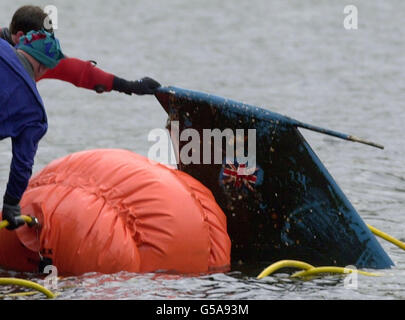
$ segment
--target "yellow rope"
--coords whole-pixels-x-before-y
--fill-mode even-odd
[[[374,273],[362,271],[360,270],[352,269],[340,267],[333,267],[328,266],[324,267],[317,267],[307,270],[297,272],[291,276],[294,277],[304,277],[312,275],[315,275],[323,273],[332,273],[341,274],[356,273],[361,274],[367,276],[381,276],[381,274]]]
[[[275,263],[274,263],[262,271],[257,277],[257,279],[261,279],[269,275],[282,268],[291,267],[307,270],[314,268],[314,266],[304,262],[296,260],[282,260]]]
[[[330,266],[316,267],[304,262],[296,260],[281,260],[271,265],[261,272],[257,277],[257,279],[261,279],[269,275],[282,268],[286,268],[286,267],[303,269],[303,271],[300,271],[293,274],[292,277],[304,277],[324,273],[332,273],[345,274],[353,272],[368,276],[380,276],[380,274],[368,272],[352,269],[347,268]]]
[[[321,267],[315,267],[307,263],[301,261],[295,260],[281,260],[271,265],[262,271],[257,277],[257,279],[261,279],[269,275],[282,268],[290,267],[302,269],[304,271],[300,271],[293,274],[292,277],[302,277],[324,273],[336,273],[343,274],[355,272],[363,275],[370,276],[380,276],[381,274],[374,273],[345,268],[339,267],[331,267],[327,266]],[[367,224],[367,226],[372,232],[374,234],[396,245],[401,249],[405,250],[405,243],[383,232],[372,226]]]
[[[15,278],[0,278],[0,285],[13,285],[22,286],[36,290],[42,293],[48,297],[49,298],[54,298],[55,294],[49,290],[42,286],[37,283],[27,280]]]
[[[404,250],[405,250],[405,243],[383,232],[372,226],[367,224],[368,228],[372,231],[372,233],[384,239],[385,240],[390,242],[394,244],[400,248]]]
[[[27,223],[31,223],[33,221],[32,217],[24,215],[21,215],[22,219]],[[7,227],[9,224],[10,223],[6,220],[0,222],[0,230]]]
[[[27,291],[25,292],[20,292],[5,294],[4,295],[0,295],[0,298],[11,297],[22,297],[35,295],[39,293],[38,291]],[[59,295],[61,293],[54,293],[55,297]]]
[[[1,295],[0,294],[0,298],[9,297],[18,297],[29,296],[34,295],[40,293],[37,291],[29,291],[25,292],[22,292],[12,293]]]

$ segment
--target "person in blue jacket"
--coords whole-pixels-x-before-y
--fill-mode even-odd
[[[45,134],[48,127],[46,114],[42,100],[37,90],[35,80],[40,78],[48,70],[55,67],[64,56],[58,40],[51,33],[42,30],[38,31],[32,31],[21,37],[18,44],[14,47],[0,38],[0,140],[11,137],[12,147],[12,157],[9,178],[3,200],[2,219],[9,222],[7,229],[12,230],[24,224],[22,217],[19,203],[31,177],[33,164],[39,141]]]

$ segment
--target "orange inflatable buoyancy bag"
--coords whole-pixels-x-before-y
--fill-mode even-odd
[[[120,271],[147,272],[162,270],[184,273],[204,273],[216,271],[223,272],[230,269],[230,241],[226,228],[226,217],[207,188],[189,175],[126,150],[101,149],[75,153],[52,162],[32,178],[21,202],[23,214],[36,216],[41,224],[40,230],[23,226],[14,231],[0,230],[0,267],[21,271],[36,271],[39,255],[50,258],[60,274],[70,274],[77,275],[87,272],[115,273]]]

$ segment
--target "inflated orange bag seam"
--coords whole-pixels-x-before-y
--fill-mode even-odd
[[[116,200],[112,201],[108,198],[108,194],[111,194],[111,190],[107,191],[103,191],[95,184],[90,182],[91,177],[87,179],[83,179],[81,176],[81,183],[75,183],[76,181],[57,180],[58,175],[50,173],[44,177],[39,178],[35,177],[32,183],[30,183],[29,188],[30,191],[36,188],[53,185],[57,186],[61,186],[72,189],[79,189],[85,193],[89,195],[93,195],[99,198],[102,198],[107,206],[117,213],[121,220],[122,218],[123,223],[130,233],[135,242],[139,243],[141,238],[138,231],[135,228],[137,217],[132,207],[129,207],[123,203],[123,199]],[[111,189],[117,190],[117,188],[111,185]],[[123,215],[122,212],[126,212],[128,214]],[[91,186],[91,189],[87,189],[85,188]],[[128,223],[128,221],[132,221],[134,223]],[[83,181],[88,182],[83,184]]]

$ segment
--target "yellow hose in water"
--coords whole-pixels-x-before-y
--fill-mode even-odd
[[[269,275],[282,268],[290,267],[302,269],[304,271],[300,271],[293,274],[292,277],[302,277],[324,273],[332,273],[345,274],[355,272],[363,275],[370,276],[380,276],[381,274],[362,271],[353,269],[331,266],[315,267],[307,263],[301,261],[295,260],[281,260],[271,265],[262,271],[257,277],[257,279],[261,279]],[[367,226],[371,231],[374,234],[396,245],[405,251],[405,243],[383,232],[372,226],[367,224]]]
[[[292,267],[295,268],[307,270],[314,268],[314,266],[304,262],[296,260],[282,260],[275,263],[274,263],[261,272],[257,277],[257,279],[261,279],[269,275],[282,268]]]
[[[261,279],[269,275],[282,268],[294,268],[305,269],[295,273],[291,277],[302,277],[324,273],[332,273],[345,274],[355,272],[363,275],[370,276],[380,276],[380,274],[361,271],[353,269],[332,266],[316,267],[304,262],[296,260],[281,260],[271,265],[261,272],[257,277],[257,279]]]
[[[356,273],[361,274],[367,276],[381,276],[381,274],[373,273],[354,269],[339,267],[328,266],[324,267],[318,267],[302,271],[297,272],[291,276],[294,277],[303,277],[320,274],[323,273],[332,273],[341,274]]]
[[[27,280],[15,278],[0,278],[0,285],[14,285],[21,286],[33,289],[40,292],[44,294],[49,298],[54,298],[55,294],[49,290],[42,286],[34,282]]]
[[[372,226],[367,224],[367,226],[372,232],[374,234],[382,238],[387,241],[388,241],[394,244],[400,248],[404,250],[405,250],[405,243],[383,232]]]

